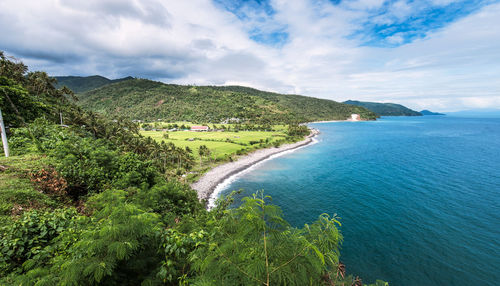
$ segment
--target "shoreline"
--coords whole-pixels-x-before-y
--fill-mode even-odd
[[[302,123],[303,125],[319,123],[326,123],[343,122],[358,122],[369,121],[371,120],[357,119],[359,120],[347,119],[345,120],[331,120],[321,121],[317,121]]]
[[[318,121],[314,121],[310,122],[302,123],[304,125],[318,123],[327,123],[340,122],[344,122],[353,121],[348,119],[346,120],[334,120]]]
[[[242,157],[235,161],[222,164],[212,169],[206,173],[197,181],[191,184],[191,186],[197,193],[200,200],[206,199],[208,201],[212,196],[217,187],[232,177],[273,156],[279,154],[299,148],[310,144],[314,142],[313,138],[320,133],[317,129],[311,129],[311,133],[302,140],[294,143],[285,144],[277,148],[273,147],[257,150]]]

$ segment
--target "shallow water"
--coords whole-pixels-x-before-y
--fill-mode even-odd
[[[347,271],[361,277],[367,282],[382,279],[396,285],[498,285],[500,277],[500,119],[480,119],[428,116],[424,117],[387,117],[374,122],[345,122],[310,124],[322,132],[317,138],[319,143],[265,162],[234,180],[222,193],[227,193],[234,189],[244,189],[242,196],[264,189],[283,210],[287,220],[297,227],[312,222],[322,213],[336,214],[341,217],[344,240],[341,259],[347,266]]]

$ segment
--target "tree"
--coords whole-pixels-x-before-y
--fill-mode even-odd
[[[17,83],[20,84],[24,83],[26,79],[25,75],[29,68],[21,62],[12,57],[6,57],[2,51],[0,51],[0,76],[4,76],[13,80]]]
[[[31,121],[38,117],[47,111],[47,106],[40,101],[30,95],[25,88],[13,80],[3,76],[0,76],[0,108],[3,111],[4,119],[7,125],[15,126],[16,127],[24,125],[27,121]]]
[[[66,87],[59,89],[55,87],[57,81],[53,78],[49,77],[47,73],[39,71],[27,73],[28,69],[25,65],[17,61],[13,58],[8,58],[4,56],[3,52],[0,52],[0,107],[6,114],[6,122],[14,126],[21,126],[32,121],[37,118],[43,116],[54,122],[61,117],[63,112],[68,113],[74,110],[76,106],[70,105],[67,96],[77,101],[77,99],[73,92]]]
[[[198,153],[200,157],[200,168],[202,165],[202,157],[208,156],[210,154],[210,150],[208,149],[206,145],[200,145],[198,149]]]
[[[339,253],[338,247],[342,240],[342,236],[336,227],[340,224],[336,217],[330,217],[325,214],[321,215],[316,222],[310,225],[306,225],[301,229],[293,228],[283,219],[281,208],[267,203],[271,198],[261,193],[245,198],[242,206],[236,209],[229,209],[219,218],[213,221],[214,227],[206,247],[196,249],[191,255],[191,259],[198,274],[196,281],[201,284],[216,280],[218,285],[235,285],[235,280],[237,285],[320,285],[326,273],[337,270]]]
[[[303,125],[293,124],[289,124],[288,127],[287,132],[288,136],[293,137],[301,137],[305,136],[309,134],[309,130],[307,126]]]

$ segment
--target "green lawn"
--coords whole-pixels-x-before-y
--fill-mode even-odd
[[[211,132],[176,131],[174,132],[151,131],[141,131],[142,135],[151,137],[158,141],[162,141],[171,142],[176,145],[183,148],[187,146],[192,149],[195,156],[197,155],[197,149],[202,145],[206,145],[216,157],[220,158],[229,155],[234,154],[239,150],[251,150],[260,148],[271,145],[275,141],[286,138],[286,134],[283,132],[270,131],[272,132],[260,131],[250,131],[228,132],[217,131]],[[163,136],[166,132],[170,138],[164,140]],[[190,141],[187,139],[194,139],[194,141]]]
[[[163,141],[172,143],[178,147],[184,148],[189,147],[192,151],[195,162],[194,168],[187,174],[186,181],[191,182],[195,181],[205,172],[223,162],[236,159],[239,154],[245,154],[254,150],[273,146],[274,142],[286,139],[286,134],[287,126],[283,125],[275,125],[271,127],[276,131],[211,131],[207,132],[181,131],[141,131],[141,134],[152,138],[159,142]],[[211,152],[211,160],[203,158],[201,162],[197,151],[201,145],[205,145]],[[184,122],[177,122],[178,125],[192,125],[192,123]],[[230,126],[233,128],[232,124],[225,124],[226,128]],[[165,134],[168,134],[168,139],[163,138]],[[164,126],[160,127],[158,123],[156,128],[163,128]],[[213,128],[213,124],[209,124],[209,128]],[[222,124],[217,124],[218,128]],[[161,124],[170,124],[162,122]]]
[[[238,150],[245,149],[245,147],[237,144],[226,142],[204,141],[197,140],[193,141],[182,140],[168,139],[163,138],[163,132],[155,131],[140,131],[145,136],[149,136],[158,141],[170,142],[179,147],[185,148],[186,146],[193,150],[193,154],[197,159],[197,152],[198,148],[202,145],[206,145],[212,152],[216,157],[222,157],[225,155],[236,153]],[[175,133],[187,132],[189,131],[179,131]],[[192,131],[188,133],[193,133]]]

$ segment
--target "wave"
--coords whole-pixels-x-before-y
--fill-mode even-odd
[[[224,180],[216,186],[214,190],[209,197],[207,207],[210,211],[211,208],[215,207],[215,203],[220,194],[225,190],[239,177],[255,169],[259,166],[265,162],[296,151],[301,149],[315,144],[319,142],[315,137],[310,138],[312,139],[311,143],[291,149],[280,152],[272,155],[265,159],[259,161],[253,164],[247,168],[242,170],[239,172],[232,175]]]

